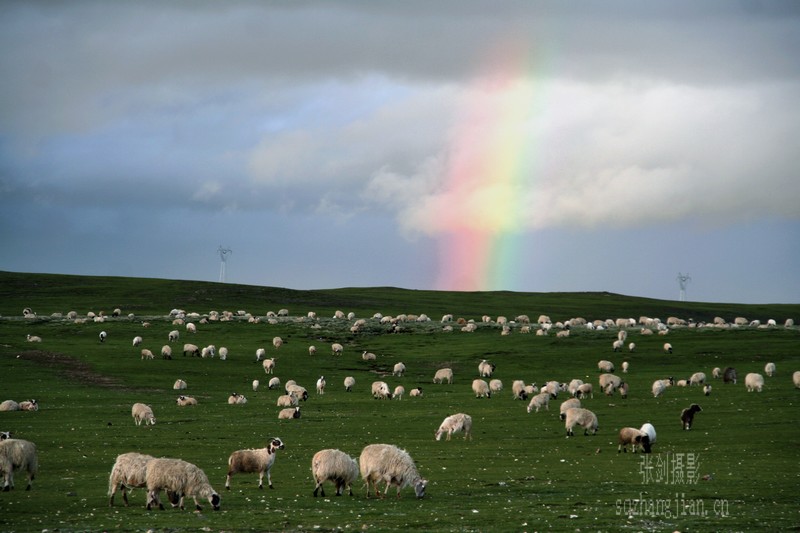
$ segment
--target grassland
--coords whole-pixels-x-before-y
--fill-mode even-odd
[[[447,312],[465,318],[549,314],[554,320],[676,315],[701,321],[742,316],[757,320],[800,318],[800,305],[743,305],[660,301],[603,293],[568,294],[458,293],[371,288],[306,291],[179,281],[0,273],[0,400],[37,398],[42,408],[35,413],[0,413],[0,429],[37,443],[41,468],[31,492],[25,492],[21,475],[14,491],[0,494],[0,531],[336,531],[627,531],[745,531],[800,528],[797,397],[790,375],[800,368],[800,332],[797,328],[675,329],[666,337],[628,333],[637,346],[635,353],[614,354],[610,349],[617,332],[574,329],[568,339],[519,334],[502,336],[496,324],[483,325],[475,333],[443,333],[438,319]],[[596,395],[584,405],[598,414],[599,434],[567,438],[557,412],[561,397],[546,411],[531,414],[506,390],[485,401],[474,398],[470,388],[480,359],[489,359],[508,389],[515,378],[538,383],[576,378],[597,384],[596,362],[602,358],[630,362],[630,397]],[[222,511],[145,511],[143,490],[133,492],[130,507],[107,507],[107,477],[117,453],[133,451],[186,459],[203,468],[222,497]],[[366,498],[360,480],[353,496],[313,498],[309,459],[318,448],[337,447],[357,457],[364,445],[387,441],[407,449],[429,482],[427,497],[417,501],[406,488],[400,500]],[[142,361],[130,340],[141,334],[145,346],[157,354],[174,327],[165,315],[174,307],[205,314],[212,310],[245,310],[257,316],[286,307],[292,316],[275,324],[234,321],[199,324],[195,336],[181,331],[181,342],[229,347],[228,361],[177,356],[172,360]],[[766,361],[775,361],[778,371],[760,394],[716,381],[708,398],[697,388],[671,388],[658,400],[648,392],[654,379],[734,366],[742,379],[747,372],[762,372]],[[271,472],[275,489],[258,491],[256,475],[234,475],[231,491],[224,491],[227,456],[235,449],[260,446],[273,435],[287,443]],[[299,420],[277,421],[276,390],[251,391],[252,379],[267,380],[254,355],[259,346],[277,358],[276,376],[303,384],[311,393]],[[367,318],[375,314],[427,313],[431,323],[405,323],[398,334],[372,321],[364,331],[352,335],[349,322],[330,318],[337,309]],[[649,457],[617,453],[617,429],[649,421],[658,429],[658,441]],[[433,433],[445,415],[467,412],[474,418],[474,440],[433,441]],[[375,378],[407,388],[423,386],[424,397],[390,401],[372,400],[368,388]],[[119,306],[125,317],[80,324],[50,317],[52,313],[110,311]],[[129,409],[137,400],[151,404],[159,421],[155,426],[135,427]],[[177,408],[172,383],[185,378],[198,407]],[[682,431],[678,419],[681,409],[694,402],[703,406],[691,431]],[[454,385],[432,385],[433,372],[443,366],[455,369]],[[230,407],[225,400],[232,390],[247,394],[248,404]],[[322,397],[312,393],[318,376],[325,375],[329,387]],[[356,391],[347,394],[341,384],[347,374],[357,379]],[[651,466],[671,477],[645,479],[642,469]],[[397,360],[409,368],[402,379],[389,375]],[[342,357],[330,356],[331,341],[346,346]],[[22,308],[33,307],[39,318],[22,320]],[[378,354],[377,362],[361,361],[363,349]],[[660,346],[668,339],[676,353],[664,355]],[[27,333],[42,336],[42,344],[26,343]],[[277,352],[270,346],[275,335],[286,342]],[[110,335],[104,344],[97,340],[101,329]],[[307,355],[311,344],[320,348],[316,357]],[[318,320],[300,319],[314,310]]]

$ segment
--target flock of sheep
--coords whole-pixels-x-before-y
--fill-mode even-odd
[[[332,481],[339,496],[347,489],[352,496],[352,485],[360,475],[366,487],[367,494],[386,495],[394,485],[399,499],[401,488],[412,486],[418,499],[424,497],[427,482],[419,473],[410,454],[390,444],[370,444],[363,449],[358,460],[337,449],[319,450],[310,461],[314,484],[313,496],[325,495],[323,484]],[[162,508],[161,492],[166,493],[169,504],[184,509],[184,499],[190,496],[200,510],[198,498],[209,502],[214,509],[220,509],[220,497],[210,484],[204,472],[194,464],[176,458],[158,458],[134,452],[118,455],[109,478],[109,505],[113,505],[115,493],[121,490],[124,503],[128,504],[127,492],[134,488],[147,488],[147,509]],[[509,335],[515,326],[518,332],[545,335],[555,329],[562,338],[575,328],[595,330],[619,328],[617,338],[612,345],[613,352],[623,351],[630,328],[638,328],[641,335],[665,334],[673,327],[778,327],[773,320],[765,324],[738,318],[731,324],[717,318],[711,323],[691,323],[675,318],[668,319],[666,323],[651,318],[587,321],[581,318],[555,324],[545,315],[540,316],[534,328],[526,315],[514,319],[482,317],[481,323],[493,322],[501,326],[501,335]],[[594,396],[594,386],[577,378],[568,382],[548,381],[541,387],[515,379],[511,388],[513,399],[528,400],[527,413],[549,410],[549,402],[564,392],[570,397],[561,403],[559,415],[564,422],[567,436],[573,436],[575,426],[583,428],[585,434],[596,433],[599,427],[597,415],[580,403]],[[229,456],[225,487],[229,490],[232,476],[238,473],[257,473],[260,489],[266,473],[268,487],[273,488],[271,472],[277,453],[286,447],[281,439],[272,437],[264,448],[237,450]],[[28,478],[28,491],[38,468],[35,444],[24,440],[10,438],[10,433],[1,433],[0,470],[4,476],[3,491],[12,488],[14,471],[24,471]],[[619,432],[618,451],[639,450],[648,454],[657,440],[653,424],[646,423],[640,428],[624,427]],[[283,384],[284,394],[278,398],[279,418],[300,418],[300,401],[308,400],[308,390],[292,381]],[[504,389],[500,379],[491,379],[497,367],[486,359],[478,364],[478,377],[471,382],[475,398],[488,398]],[[602,359],[598,364],[600,394],[628,396],[628,383],[615,373],[615,364]],[[472,417],[465,413],[456,413],[444,419],[433,435],[437,441],[463,431],[465,441],[472,438]],[[671,386],[702,386],[706,396],[712,392],[704,372],[696,372],[687,379],[675,381],[673,377],[656,380],[652,387],[653,397],[660,397]],[[182,353],[187,356],[228,358],[228,349],[184,343]],[[281,388],[280,379],[274,376],[276,358],[267,356],[265,348],[258,348],[255,356],[269,378],[269,389]],[[370,389],[375,399],[401,399],[406,391],[401,385],[392,389],[385,381],[374,381]],[[130,411],[136,425],[153,425],[157,422],[152,408],[144,403],[135,403]],[[479,328],[477,323],[444,315],[442,331],[454,331],[454,324],[467,334]],[[431,321],[425,316],[384,317],[377,314],[372,318],[398,329],[406,321]],[[193,316],[201,321],[246,318],[251,322],[260,320],[241,311],[237,313],[212,313],[207,317]],[[39,409],[36,400],[18,402],[7,400],[0,404],[0,411]],[[191,315],[174,309],[170,314],[175,325],[183,324],[189,334],[197,331],[196,323],[186,321]],[[682,428],[690,430],[695,414],[702,411],[699,405],[693,404],[680,413]],[[745,378],[746,390],[761,392],[765,382],[762,374],[748,373]],[[731,383],[737,383],[736,368],[712,369],[712,377]],[[454,374],[452,368],[440,368],[433,376],[433,384],[453,384]],[[195,398],[181,394],[176,401],[179,406],[198,405]],[[354,322],[350,332],[357,332],[368,323],[363,319],[356,320],[352,314],[346,317]],[[229,404],[247,403],[246,396],[233,392],[228,399]],[[276,313],[268,313],[266,319],[273,323],[289,314],[285,309]],[[334,341],[331,345],[332,356],[341,356],[345,350],[342,344]],[[328,382],[320,375],[315,388],[317,394],[323,395]],[[404,363],[394,364],[392,375],[400,377],[407,371]],[[347,376],[342,384],[348,393],[355,387],[355,377]],[[159,350],[164,359],[172,359],[172,347],[167,343]],[[181,332],[176,329],[167,334],[169,343],[179,342]],[[768,363],[763,371],[769,378],[777,371],[774,363]],[[152,350],[141,348],[141,359],[154,359]],[[186,382],[179,378],[172,388],[182,391],[187,388]],[[365,350],[361,356],[364,361],[375,361],[376,355]],[[274,337],[272,344],[277,351],[283,344],[282,337]],[[794,387],[800,388],[800,370],[793,374]],[[41,336],[27,335],[28,342],[42,342]],[[137,349],[144,341],[137,334],[132,343]],[[673,354],[673,345],[664,343],[663,352]],[[410,396],[422,396],[422,387],[410,391]],[[621,366],[623,375],[628,373],[630,366],[626,360]],[[109,334],[102,330],[98,341],[105,342]],[[631,342],[626,346],[631,353],[636,350],[636,344]],[[317,354],[317,346],[309,346],[309,355]],[[260,380],[253,380],[253,390],[258,391]],[[794,322],[789,318],[784,327],[793,327]],[[346,318],[338,310],[334,318]],[[73,320],[83,320],[69,313]]]

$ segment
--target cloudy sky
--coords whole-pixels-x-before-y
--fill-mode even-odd
[[[800,3],[789,1],[397,1],[189,2],[5,1],[0,9],[0,270],[218,281],[220,272],[219,246],[229,247],[226,281],[302,289],[359,286],[395,286],[422,290],[602,291],[677,300],[677,273],[689,273],[688,300],[750,303],[800,303]]]

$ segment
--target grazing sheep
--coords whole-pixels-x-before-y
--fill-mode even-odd
[[[586,399],[587,395],[593,399],[593,385],[589,383],[584,383],[577,388],[575,395],[576,398],[581,398]]]
[[[658,380],[654,381],[651,389],[653,394],[656,398],[662,395],[666,388],[673,385],[674,381],[671,377],[667,379]]]
[[[492,379],[489,383],[490,390],[493,392],[498,392],[502,391],[503,387],[503,384],[501,380],[497,379]]]
[[[11,432],[3,431],[4,432],[0,432],[0,441],[10,439],[11,437]]]
[[[550,394],[546,390],[540,393],[533,396],[530,401],[527,407],[527,412],[530,413],[535,409],[535,412],[539,412],[540,408],[545,407],[548,411],[549,409]]]
[[[445,381],[449,384],[453,384],[453,373],[452,369],[448,368],[444,368],[436,371],[435,375],[433,379],[433,383],[443,384]]]
[[[372,383],[371,390],[374,399],[392,399],[392,394],[389,388],[388,384],[382,381],[376,381]]]
[[[144,425],[156,425],[156,420],[151,407],[142,403],[135,403],[132,407],[132,416],[137,426],[141,425],[144,421]]]
[[[37,400],[33,399],[29,400],[26,400],[19,403],[19,411],[39,411],[39,406]]]
[[[274,489],[273,485],[271,481],[271,469],[275,461],[277,451],[284,449],[285,445],[280,438],[271,438],[264,448],[254,449],[246,449],[235,451],[231,454],[228,460],[228,469],[225,486],[230,491],[230,482],[233,475],[239,473],[259,473],[259,489],[263,489],[263,477],[266,472],[269,489]]]
[[[621,351],[621,350],[624,345],[624,341],[619,339],[612,342],[612,351],[617,352]]]
[[[173,387],[174,390],[184,390],[187,388],[187,384],[184,380],[180,379],[177,379],[174,384]]]
[[[107,332],[105,331],[101,331],[98,336],[101,343],[104,343],[107,337]],[[134,346],[138,346],[138,344],[134,344]],[[135,341],[137,339],[134,339],[134,343]]]
[[[155,358],[154,355],[151,350],[147,349],[142,349],[141,352],[141,358],[142,360],[149,359],[147,360],[152,360]]]
[[[172,359],[172,350],[170,346],[168,345],[163,345],[161,351],[161,355],[163,359]]]
[[[376,360],[376,356],[373,352],[364,351],[362,354],[362,360],[367,361],[374,361]]]
[[[316,383],[316,392],[321,395],[324,394],[326,383],[324,376],[320,376]]]
[[[355,385],[355,378],[352,376],[348,376],[344,378],[344,383],[345,391],[350,393]]]
[[[619,431],[618,452],[627,452],[627,447],[630,443],[633,453],[637,453],[637,448],[642,450],[645,453],[651,453],[651,446],[649,436],[648,434],[638,429],[631,427],[624,427]]]
[[[363,449],[359,460],[361,476],[365,483],[367,491],[367,495],[369,499],[370,486],[374,486],[375,496],[381,497],[379,485],[382,481],[386,483],[384,495],[388,493],[389,487],[394,484],[397,488],[397,496],[399,500],[401,489],[407,486],[413,486],[417,498],[424,498],[427,481],[420,476],[412,459],[409,454],[393,445],[385,444],[370,444]]]
[[[197,501],[198,497],[207,499],[215,511],[220,509],[220,497],[210,484],[205,473],[195,465],[179,459],[163,458],[154,458],[147,462],[145,477],[148,494],[148,500],[146,508],[150,510],[155,504],[163,510],[159,495],[161,490],[166,490],[168,494],[172,493],[178,496],[178,505],[180,509],[184,509],[184,499],[188,496],[193,498],[197,510],[203,510]]]
[[[195,334],[197,331],[196,325],[194,323],[188,322],[190,323],[186,323],[185,327],[187,331],[187,332]]]
[[[713,387],[709,384],[705,384],[707,385],[704,385],[703,390],[705,396],[709,396],[711,392],[712,388]]]
[[[297,397],[292,393],[288,393],[290,394],[285,394],[278,397],[276,404],[279,407],[293,407],[298,405],[299,401]]]
[[[182,395],[178,397],[176,402],[178,406],[183,406],[181,407],[190,406],[195,406],[198,404],[197,400],[193,397]]]
[[[656,431],[654,427],[651,423],[644,423],[640,429],[643,432],[648,435],[651,448],[656,442],[657,436]]]
[[[352,497],[352,485],[357,479],[359,475],[359,468],[356,460],[338,449],[324,449],[315,453],[311,462],[312,475],[315,482],[314,497],[321,491],[321,496],[325,497],[323,482],[332,481],[336,487],[336,495],[340,497],[346,487]]]
[[[4,400],[0,405],[0,412],[5,412],[18,411],[20,410],[19,403],[13,400]]]
[[[399,362],[394,365],[392,375],[395,376],[402,377],[406,371],[406,367],[404,363],[400,362]]]
[[[312,356],[316,354],[317,350],[315,346],[313,345],[312,345],[308,347],[308,354]]]
[[[634,342],[630,342],[628,346],[629,352],[634,352],[636,348],[636,344]]]
[[[399,385],[395,387],[393,394],[393,399],[400,400],[401,400],[403,395],[405,394],[405,390],[404,386],[400,385]]]
[[[26,336],[28,342],[36,342],[40,343],[42,342],[42,338],[38,336],[33,336],[29,334]]]
[[[332,355],[336,356],[338,355],[339,356],[343,354],[343,348],[342,344],[338,343],[332,343],[331,347],[332,353]]]
[[[525,382],[522,380],[514,380],[512,383],[512,396],[514,400],[518,400],[517,399],[525,401],[528,396],[527,392],[525,388]]]
[[[765,366],[764,370],[765,374],[769,377],[773,377],[775,373],[776,369],[776,365],[772,362],[768,362]]]
[[[723,373],[723,383],[731,383],[736,384],[738,378],[736,369],[733,367],[726,367]]]
[[[146,487],[146,467],[150,460],[155,458],[151,456],[134,452],[128,452],[117,456],[109,477],[109,488],[108,492],[109,500],[109,506],[113,507],[114,501],[114,497],[117,491],[121,489],[125,507],[129,505],[127,493],[135,488],[142,488]],[[168,494],[170,501],[176,505],[178,504],[178,495],[170,492]]]
[[[275,358],[268,358],[270,359],[265,359],[263,362],[263,367],[266,374],[273,374],[276,363]]]
[[[716,379],[720,378],[722,375],[722,371],[719,367],[715,367],[712,371],[712,377]]]
[[[141,345],[144,339],[140,336],[136,336],[133,338],[132,345],[133,347],[137,347]],[[104,333],[106,332],[101,332],[101,336]]]
[[[180,337],[180,333],[178,330],[174,330],[169,332],[168,337],[168,342],[176,342]]]
[[[675,385],[678,387],[684,387],[688,386],[689,381],[685,379],[681,379],[677,381]]]
[[[665,354],[672,354],[673,352],[673,348],[671,344],[669,343],[665,343],[663,346],[663,350]]]
[[[296,407],[282,409],[278,414],[278,419],[284,419],[288,420],[293,419],[298,419],[301,417],[300,408],[299,406],[294,406]]]
[[[584,434],[587,435],[590,429],[593,435],[598,431],[598,423],[597,416],[590,410],[582,408],[568,408],[565,414],[565,426],[568,437],[574,435],[573,429],[575,425],[579,425],[584,428]]]
[[[793,382],[795,388],[800,388],[800,371],[795,371],[792,376]]]
[[[268,388],[271,390],[277,389],[281,387],[281,382],[280,378],[276,377],[271,377],[268,383]]]
[[[566,410],[570,408],[577,407],[581,407],[581,403],[579,399],[575,398],[570,398],[561,403],[560,408],[560,414],[559,418],[564,421],[566,417]]]
[[[614,364],[612,362],[605,360],[600,360],[597,365],[600,372],[609,373],[613,373],[615,368]]]
[[[472,389],[476,396],[476,398],[491,398],[491,392],[488,383],[481,379],[474,379],[472,385]]]
[[[197,345],[188,343],[186,343],[183,347],[183,354],[185,357],[188,353],[189,354],[196,356],[200,356],[200,350]]]
[[[622,398],[625,399],[627,398],[629,390],[629,386],[627,382],[623,381],[624,382],[621,382],[619,387],[618,390]]]
[[[283,339],[279,336],[277,336],[272,339],[272,343],[275,349],[279,349],[283,344]]]
[[[416,387],[418,388],[411,389],[410,393],[409,393],[411,397],[422,397],[423,395],[423,391],[421,387]]]
[[[456,413],[445,418],[435,433],[435,438],[437,441],[441,440],[442,435],[447,434],[446,440],[451,440],[452,434],[460,431],[464,431],[464,439],[472,439],[471,431],[472,425],[472,420],[471,416],[464,413]]]
[[[22,471],[26,472],[28,482],[25,491],[31,490],[33,480],[38,470],[38,460],[35,444],[27,440],[7,438],[0,441],[0,471],[3,475],[3,491],[6,492],[14,488],[14,471]]]
[[[623,373],[627,373],[629,368],[629,364],[628,361],[623,361],[622,366],[622,371]]]
[[[689,408],[683,409],[680,416],[682,424],[682,428],[686,430],[690,429],[693,422],[694,416],[697,413],[702,411],[701,407],[697,404],[691,404]]]
[[[263,348],[258,348],[256,351],[256,362],[260,361],[266,357],[266,350]]]
[[[233,392],[228,398],[227,403],[232,405],[236,404],[237,405],[247,404],[247,400],[245,396],[239,393]]]
[[[706,374],[702,372],[696,372],[690,377],[689,382],[690,385],[701,385],[705,383],[706,379]]]
[[[478,365],[479,377],[491,377],[492,374],[496,367],[495,364],[491,363],[486,360],[482,360]]]
[[[762,375],[757,373],[748,373],[745,378],[745,385],[748,392],[761,392],[764,385],[764,379]]]
[[[599,382],[600,388],[604,390],[608,394],[609,385],[612,385],[612,392],[621,386],[622,380],[619,376],[613,374],[605,373],[599,376]]]

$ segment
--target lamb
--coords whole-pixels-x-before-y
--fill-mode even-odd
[[[277,407],[293,407],[298,405],[298,399],[294,394],[290,393],[283,395],[279,396],[277,400]]]
[[[402,377],[406,371],[406,367],[403,362],[399,362],[394,365],[392,375],[395,376]]]
[[[637,448],[642,450],[645,453],[651,453],[651,446],[649,436],[648,434],[638,429],[631,427],[624,427],[619,431],[618,452],[627,452],[627,446],[630,444],[633,450],[633,454],[637,452]]]
[[[737,384],[737,372],[735,368],[731,367],[726,367],[723,373],[723,383],[730,383]]]
[[[567,436],[574,436],[573,428],[575,425],[579,425],[584,428],[584,433],[586,436],[591,429],[592,434],[596,434],[598,427],[598,421],[596,416],[593,412],[583,408],[570,408],[566,410],[565,423],[565,427],[567,432]]]
[[[228,397],[227,403],[233,405],[242,405],[247,403],[247,399],[244,395],[234,392]]]
[[[613,373],[615,368],[614,364],[612,362],[605,360],[600,360],[597,365],[600,372],[609,373]]]
[[[629,386],[627,382],[623,381],[624,382],[621,382],[618,390],[619,390],[620,395],[623,399],[627,398],[629,390]]]
[[[359,460],[361,476],[365,483],[369,498],[370,486],[373,486],[377,497],[381,497],[379,485],[382,481],[386,483],[384,495],[388,493],[389,487],[393,485],[397,486],[397,496],[399,500],[401,489],[407,486],[413,486],[417,498],[424,498],[427,480],[421,478],[412,459],[409,454],[393,445],[385,444],[370,444],[363,449]]]
[[[491,377],[492,374],[496,367],[493,363],[488,362],[487,360],[483,360],[478,364],[479,377]]]
[[[324,449],[315,453],[311,462],[311,469],[315,484],[315,488],[313,492],[315,498],[320,490],[321,496],[325,497],[323,483],[327,481],[333,482],[336,486],[336,495],[341,496],[344,489],[347,488],[351,497],[352,495],[352,485],[357,479],[359,475],[359,469],[357,461],[345,453],[337,449]]]
[[[316,383],[316,389],[317,393],[321,395],[324,394],[324,390],[326,385],[326,380],[325,382],[324,376],[320,376]]]
[[[19,411],[39,411],[39,406],[37,400],[33,399],[29,400],[26,400],[19,403]]]
[[[142,349],[141,352],[141,358],[142,360],[149,359],[147,360],[152,360],[155,358],[154,355],[151,350],[147,349]]]
[[[135,336],[133,339],[132,343],[133,347],[137,347],[140,346],[143,341],[143,338],[140,336]],[[101,334],[104,333],[106,332],[101,332]]]
[[[154,458],[147,463],[145,476],[148,493],[148,500],[146,508],[150,510],[156,503],[163,511],[163,506],[160,501],[159,495],[161,490],[166,490],[168,494],[172,493],[179,496],[178,505],[180,509],[184,509],[184,500],[187,495],[193,498],[198,511],[203,509],[197,501],[197,497],[206,498],[215,510],[220,510],[220,497],[210,484],[205,473],[195,465],[179,459],[163,458]]]
[[[144,422],[145,425],[156,425],[156,420],[151,407],[142,403],[135,403],[132,407],[132,416],[137,426],[140,426]]]
[[[182,395],[178,397],[176,402],[178,406],[184,407],[185,406],[195,406],[198,404],[197,400],[193,397]]]
[[[474,379],[472,385],[472,389],[476,396],[476,398],[491,398],[491,392],[488,383],[481,379]]]
[[[172,350],[170,346],[168,345],[163,345],[161,349],[161,355],[163,359],[172,359]]]
[[[534,410],[538,413],[540,408],[543,407],[549,410],[549,406],[550,394],[546,390],[532,397],[527,407],[527,412],[530,413]]]
[[[183,347],[183,354],[185,357],[188,353],[189,354],[196,356],[200,356],[200,350],[197,345],[188,343],[186,343]]]
[[[265,359],[263,362],[263,367],[266,374],[273,374],[276,363],[275,358],[268,358],[270,359]]]
[[[764,370],[765,374],[769,377],[773,377],[775,373],[776,369],[776,365],[772,362],[768,362],[765,366]]]
[[[296,407],[282,409],[278,414],[278,419],[284,419],[288,420],[293,419],[298,419],[301,417],[300,408],[299,406],[294,406]]]
[[[694,416],[697,413],[702,411],[701,407],[697,404],[691,404],[689,408],[683,409],[680,416],[682,424],[682,428],[686,430],[690,429],[693,422]]]
[[[662,395],[666,388],[672,385],[674,382],[673,378],[667,378],[669,379],[656,380],[653,384],[651,389],[653,394],[656,398]]]
[[[338,356],[342,355],[343,351],[343,346],[339,343],[334,343],[331,345],[332,355],[337,356],[338,354]]]
[[[109,506],[113,508],[114,502],[114,497],[117,491],[121,489],[124,505],[127,507],[129,503],[127,493],[130,489],[146,487],[146,469],[147,465],[154,457],[147,455],[134,452],[128,452],[117,456],[109,477]],[[173,503],[178,504],[177,495],[169,493],[170,499]]]
[[[371,390],[374,399],[392,399],[392,394],[389,388],[388,384],[382,381],[376,381],[372,383]]]
[[[566,417],[566,410],[570,408],[577,407],[581,407],[581,403],[579,399],[575,398],[570,398],[561,403],[560,408],[560,419],[565,421]]]
[[[176,380],[173,386],[174,391],[175,390],[184,390],[187,388],[187,384],[184,380],[180,379],[179,379],[177,380]]]
[[[269,489],[274,489],[271,479],[271,470],[276,458],[277,451],[285,448],[283,441],[279,438],[271,438],[264,448],[254,449],[246,449],[235,451],[231,454],[228,460],[228,469],[225,486],[227,490],[230,490],[230,482],[233,475],[239,473],[259,473],[259,489],[263,489],[263,477],[266,472]]]
[[[589,383],[585,383],[580,385],[577,390],[575,394],[575,398],[583,398],[585,399],[587,395],[593,399],[593,385]]]
[[[444,368],[436,371],[435,375],[433,379],[433,383],[437,383],[441,384],[446,381],[449,385],[453,383],[453,373],[452,369],[448,368]]]
[[[452,433],[464,432],[464,439],[472,439],[471,431],[472,425],[472,420],[471,416],[464,413],[456,413],[445,418],[435,433],[435,438],[437,441],[441,440],[442,435],[447,434],[446,440],[451,440]]]
[[[663,345],[663,349],[664,353],[668,354],[672,354],[673,352],[673,348],[671,344],[670,343],[666,343]]]
[[[28,482],[26,487],[26,491],[32,490],[32,482],[38,470],[38,460],[35,444],[27,440],[7,438],[0,441],[0,471],[3,475],[3,491],[6,492],[14,488],[14,471],[25,471]]]
[[[401,400],[403,395],[405,394],[405,390],[404,386],[400,385],[399,385],[395,387],[393,394],[393,398],[397,400]]]
[[[701,385],[705,383],[706,379],[706,374],[702,372],[696,372],[690,377],[689,382],[690,385]]]
[[[762,375],[757,373],[748,373],[745,378],[745,385],[748,393],[754,391],[761,392],[764,385],[764,379]]]
[[[410,393],[409,393],[411,397],[422,397],[423,395],[423,391],[421,387],[416,387],[418,388],[411,389]]]
[[[26,336],[28,342],[36,342],[40,343],[42,342],[42,338],[38,336],[33,336],[29,334]]]
[[[266,357],[266,350],[263,348],[258,348],[256,351],[256,362],[258,362],[262,360],[262,359]]]
[[[355,385],[355,378],[352,376],[348,376],[344,378],[344,383],[345,391],[350,393]]]

